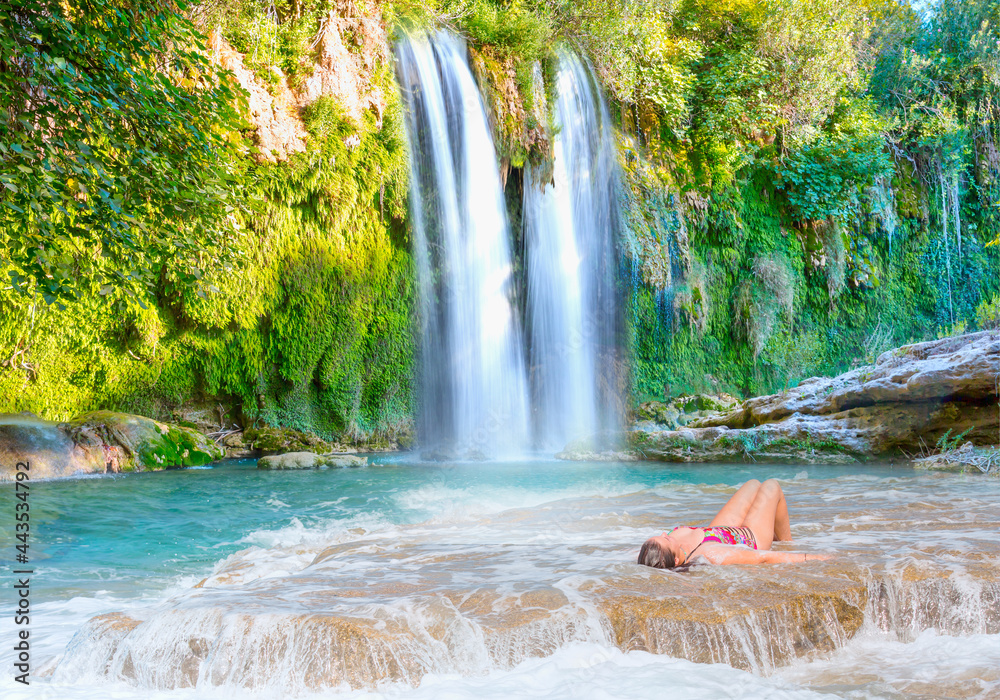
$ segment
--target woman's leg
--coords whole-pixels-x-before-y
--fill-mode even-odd
[[[776,507],[774,525],[774,541],[792,541],[792,537],[790,527],[790,520],[788,512],[786,499],[779,485],[780,497]]]
[[[724,526],[737,527],[742,525],[747,515],[761,485],[759,481],[755,479],[743,484],[713,519],[710,524],[714,526]]]
[[[748,527],[752,530],[755,536],[759,550],[769,550],[773,540],[791,540],[790,523],[785,498],[780,486],[776,480],[770,478],[761,485],[741,525]]]

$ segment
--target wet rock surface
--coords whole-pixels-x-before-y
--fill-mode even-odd
[[[17,463],[24,463],[29,466],[31,479],[52,478],[82,473],[103,473],[106,469],[104,450],[93,450],[86,446],[77,446],[68,434],[60,428],[58,423],[41,419],[29,413],[16,414],[0,414],[0,481],[14,481]]]
[[[83,474],[145,470],[204,465],[223,456],[221,448],[197,430],[179,425],[163,423],[139,416],[108,411],[95,411],[62,423],[42,420],[30,414],[0,415],[0,481],[12,480],[16,462],[30,462],[32,478],[55,478]]]
[[[996,444],[1000,430],[1000,331],[992,330],[900,347],[880,355],[875,363],[832,378],[812,378],[783,393],[749,399],[728,410],[709,410],[689,420],[672,405],[643,404],[638,413],[639,422],[626,435],[627,448],[642,459],[676,462],[766,462],[840,464],[875,458],[925,455],[948,430],[979,446]],[[587,449],[572,444],[560,457],[567,459],[592,459]]]

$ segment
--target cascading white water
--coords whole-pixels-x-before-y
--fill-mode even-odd
[[[551,181],[540,168],[530,167],[525,172],[523,214],[528,282],[528,327],[530,335],[530,369],[535,412],[535,442],[539,447],[560,449],[571,439],[611,429],[617,424],[618,407],[615,347],[614,230],[616,226],[615,194],[617,181],[617,162],[609,115],[589,67],[574,54],[561,52],[554,115],[558,130],[553,146],[554,163]]]
[[[402,39],[397,45],[399,83],[407,109],[407,129],[411,152],[411,204],[421,309],[421,404],[418,430],[423,448],[461,456],[497,456],[525,446],[528,438],[528,404],[522,340],[512,302],[512,267],[507,220],[494,147],[480,95],[467,64],[464,46],[451,34],[439,32],[428,37]]]
[[[607,697],[606,687],[621,688],[618,697],[658,697],[683,676],[702,689],[682,696],[723,697],[703,689],[721,675],[751,670],[741,683],[766,684],[753,697],[912,697],[899,687],[917,677],[932,682],[918,697],[997,697],[1000,690],[1000,518],[997,480],[949,477],[878,466],[770,467],[794,505],[792,549],[835,554],[832,560],[758,567],[696,565],[690,572],[652,571],[633,563],[640,541],[681,518],[705,523],[746,474],[744,465],[687,468],[580,462],[571,470],[550,461],[404,469],[384,468],[284,474],[235,466],[154,480],[120,479],[101,486],[122,504],[121,513],[93,515],[93,489],[84,481],[45,493],[55,511],[93,518],[86,546],[50,559],[44,582],[57,582],[33,609],[38,663],[52,658],[51,695],[81,700],[114,697],[179,698],[287,696],[366,697],[392,683],[392,697],[474,697],[495,700],[524,695],[509,689],[513,673],[540,687],[555,680],[536,664],[552,654],[567,698]],[[125,517],[162,533],[180,532],[204,515],[206,494],[275,493],[283,499],[243,498],[218,530],[158,542],[122,537],[112,525]],[[139,602],[128,589],[149,587],[153,562],[188,561],[184,583]],[[93,566],[96,556],[141,561],[147,547],[158,557],[141,566],[116,566],[117,581]],[[606,666],[606,684],[590,691],[580,674],[611,656],[623,662]],[[644,685],[634,676],[642,668],[668,659],[674,667],[653,672]],[[496,682],[477,693],[454,689],[489,674]],[[229,554],[206,572],[205,550]],[[818,680],[800,669],[803,663],[822,669],[829,680]],[[170,507],[143,515],[143,505],[154,498]],[[11,647],[0,649],[0,663],[11,664]],[[447,685],[436,694],[421,689],[441,681]],[[696,662],[678,673],[680,659]],[[46,546],[65,552],[61,539]],[[222,537],[221,551],[206,544]],[[248,533],[262,517],[267,525]]]

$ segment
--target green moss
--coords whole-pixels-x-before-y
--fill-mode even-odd
[[[324,454],[332,451],[332,445],[314,434],[292,429],[282,428],[259,427],[247,429],[244,433],[243,438],[244,442],[250,449],[257,450],[265,454],[275,454],[289,452],[313,452],[317,454]]]
[[[138,451],[138,456],[142,463],[148,466],[200,466],[210,463],[221,456],[220,451],[215,449],[207,449],[204,441],[200,440],[185,429],[171,427],[161,440],[150,440]]]
[[[97,437],[104,445],[121,448],[125,451],[119,467],[124,471],[177,467],[200,466],[221,458],[224,452],[210,440],[195,430],[177,425],[161,423],[147,418],[112,411],[102,410],[87,413],[66,423],[66,427],[70,434],[85,444],[93,444],[93,438]]]
[[[0,411],[29,410],[60,421],[96,408],[123,410],[166,420],[181,404],[241,404],[244,421],[288,426],[332,439],[390,438],[407,432],[412,412],[413,268],[405,225],[408,170],[401,115],[391,64],[374,65],[374,83],[389,100],[381,124],[368,112],[360,125],[347,120],[334,99],[324,97],[303,112],[309,134],[306,151],[281,164],[247,162],[247,180],[234,184],[253,205],[244,235],[230,241],[238,267],[215,265],[205,258],[207,295],[164,281],[157,305],[144,309],[102,296],[84,299],[64,309],[29,303],[0,288]],[[279,42],[257,51],[262,75],[267,65],[314,61],[305,35],[312,36],[326,7],[302,6],[300,19],[282,16],[287,7],[278,3]],[[253,27],[274,20],[260,17],[258,6],[225,8],[234,43],[248,49]]]

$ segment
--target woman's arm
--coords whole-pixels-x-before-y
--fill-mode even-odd
[[[788,551],[757,550],[741,547],[718,544],[703,547],[698,554],[703,556],[714,564],[724,565],[737,564],[790,563],[799,563],[811,560],[824,560],[831,559],[833,555]]]

